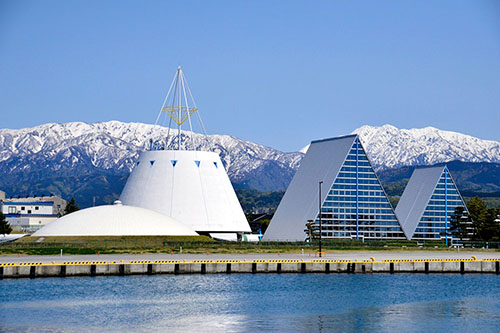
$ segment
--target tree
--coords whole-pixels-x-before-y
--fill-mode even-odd
[[[486,222],[487,218],[487,205],[480,198],[476,196],[467,202],[467,210],[468,208],[470,218],[472,219],[475,232],[474,239],[486,241],[483,228]]]
[[[470,217],[466,213],[464,207],[458,205],[455,209],[454,215],[450,216],[450,230],[452,235],[456,238],[463,240],[469,238],[469,227],[471,223]]]
[[[63,216],[79,210],[80,209],[78,205],[77,205],[75,200],[73,196],[70,201],[67,203],[65,208]]]
[[[496,220],[499,214],[499,210],[494,208],[489,208],[486,214],[486,218],[482,226],[481,233],[485,241],[499,241],[500,237],[500,227]]]
[[[476,232],[476,236],[475,239],[485,241],[496,241],[500,240],[500,226],[497,221],[500,211],[494,208],[490,208],[488,209],[486,204],[479,197],[475,197],[467,203],[467,207],[469,211],[469,214],[473,221],[474,228]]]
[[[0,234],[6,235],[4,234],[10,234],[12,230],[11,226],[9,224],[6,219],[4,214],[1,211],[0,214]]]
[[[262,234],[264,234],[266,231],[270,223],[270,219],[262,219],[258,222],[260,222],[260,226]]]

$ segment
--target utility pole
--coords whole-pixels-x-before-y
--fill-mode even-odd
[[[319,256],[322,256],[322,220],[321,203],[322,199],[321,192],[323,181],[319,181]]]

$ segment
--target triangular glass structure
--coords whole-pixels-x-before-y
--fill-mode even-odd
[[[286,240],[303,241],[309,234],[308,222],[312,221],[319,225],[321,216],[322,238],[387,239],[406,239],[390,203],[370,163],[357,135],[353,135],[312,141],[299,167],[279,205],[262,240]]]
[[[321,206],[322,230],[322,238],[379,239],[406,239],[400,226],[393,209],[382,186],[371,165],[357,135],[353,144],[347,155],[341,168]],[[315,221],[319,225],[319,213]]]
[[[460,206],[464,208],[464,213],[468,213],[466,206],[455,184],[447,167],[445,166],[430,168],[416,169],[412,175],[412,178],[417,178],[422,171],[431,171],[435,170],[437,177],[427,177],[429,185],[432,186],[432,193],[424,200],[425,204],[421,206],[423,209],[420,214],[416,215],[415,223],[413,223],[414,229],[410,239],[421,240],[436,240],[445,239],[447,244],[449,240],[450,218],[455,213],[455,209]],[[425,181],[419,180],[420,186],[425,186]],[[409,182],[408,187],[411,190],[410,186],[414,184]]]

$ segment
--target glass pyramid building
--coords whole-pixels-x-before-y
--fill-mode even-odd
[[[416,168],[413,173],[405,189],[396,209],[396,213],[408,239],[417,240],[438,240],[445,239],[447,244],[449,240],[450,218],[454,214],[456,207],[463,206],[465,214],[467,211],[466,206],[456,186],[446,165]]]
[[[305,227],[308,220],[312,220],[319,224],[319,218],[321,213],[321,227],[322,238],[375,239],[406,239],[392,207],[370,163],[357,134],[342,137],[316,141],[312,142],[298,170],[286,192],[262,240],[292,240],[301,241],[306,238]],[[321,212],[318,197],[318,182],[322,182],[323,190],[319,199],[321,203]]]

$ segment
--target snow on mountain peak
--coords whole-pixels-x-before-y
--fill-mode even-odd
[[[0,170],[7,174],[17,170],[30,171],[71,169],[75,172],[88,172],[89,168],[127,172],[131,170],[140,152],[148,148],[150,139],[169,149],[176,149],[177,145],[175,137],[178,131],[171,128],[169,141],[165,144],[169,129],[165,127],[140,123],[124,123],[117,120],[92,124],[77,122],[62,124],[53,123],[18,130],[0,129]],[[270,163],[292,175],[303,155],[297,152],[291,153],[284,153],[274,149],[226,135],[203,135],[187,131],[181,131],[183,148],[218,152],[232,181],[245,181],[248,174]]]
[[[365,125],[351,132],[358,134],[375,168],[384,169],[406,166],[429,165],[457,160],[468,162],[485,162],[500,163],[500,142],[479,139],[471,136],[449,131],[445,131],[432,127],[428,127],[417,129],[399,129],[391,125],[375,126],[369,126]]]
[[[161,144],[167,136],[168,128],[162,126],[139,123],[124,123],[117,120],[92,124],[77,122],[62,124],[53,123],[18,130],[0,129],[0,172],[6,174],[35,172],[38,178],[40,172],[46,175],[65,171],[74,175],[91,173],[95,170],[110,170],[124,174],[131,170],[140,152],[148,148],[150,138]],[[431,127],[416,129],[400,129],[387,124],[382,126],[363,126],[352,132],[359,135],[375,169],[385,169],[405,166],[428,165],[456,160],[468,162],[487,162],[500,163],[500,142],[484,140],[454,132],[444,131]],[[253,186],[258,182],[261,190],[285,189],[309,146],[305,146],[300,152],[284,153],[274,149],[226,135],[204,135],[182,130],[182,142],[188,144],[188,149],[211,150],[219,154],[233,182]],[[172,129],[170,138],[166,144],[166,149],[175,149],[178,145],[172,137],[177,131]]]

